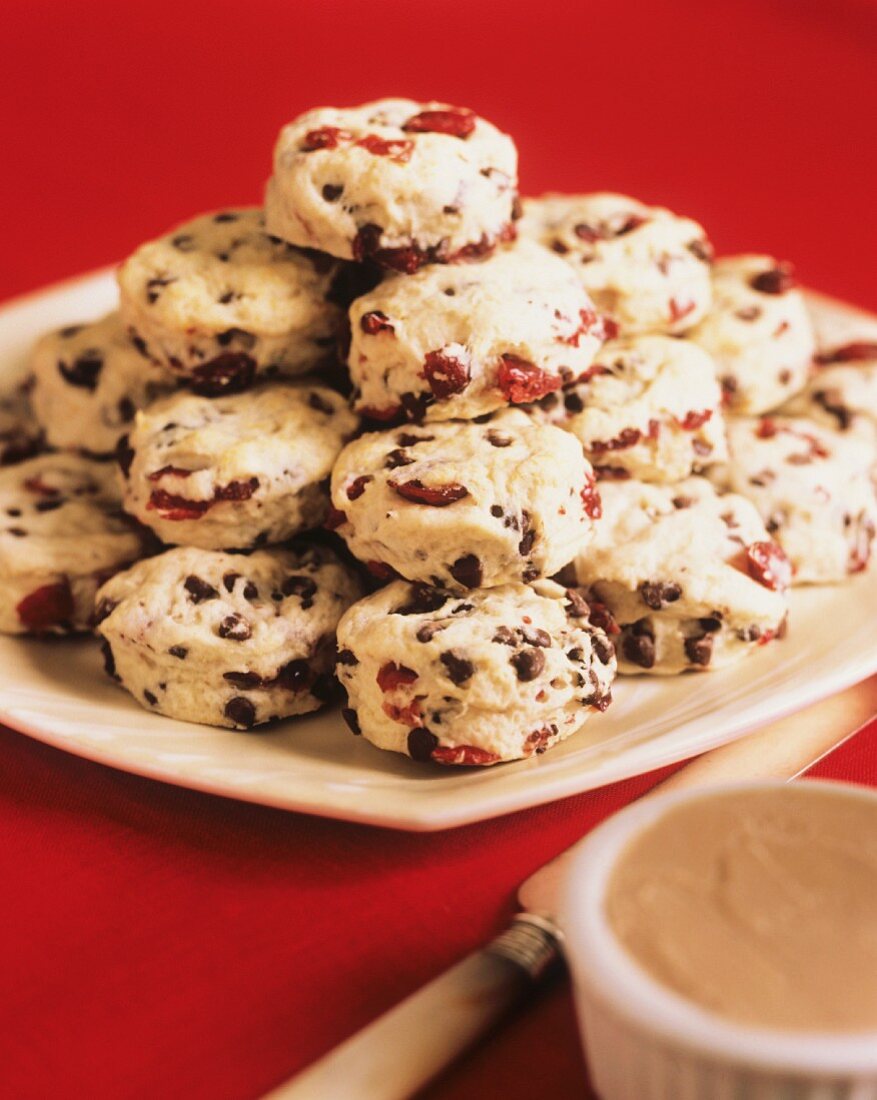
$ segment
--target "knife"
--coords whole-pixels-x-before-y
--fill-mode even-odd
[[[518,890],[519,912],[496,938],[427,984],[303,1071],[268,1094],[267,1100],[406,1100],[432,1080],[516,1006],[528,999],[550,972],[561,965],[563,936],[557,920],[560,888],[581,840],[530,876]],[[877,680],[875,676],[793,715],[773,722],[743,739],[704,754],[659,783],[642,797],[677,788],[705,787],[738,780],[795,778],[868,723],[877,713]]]

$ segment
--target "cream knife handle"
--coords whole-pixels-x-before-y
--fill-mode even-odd
[[[531,987],[560,956],[559,934],[551,922],[537,916],[519,914],[505,931],[486,947],[470,955],[348,1039],[295,1078],[268,1094],[267,1100],[406,1100],[458,1057],[518,1002],[525,999]]]

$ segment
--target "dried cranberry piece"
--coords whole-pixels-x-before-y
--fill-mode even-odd
[[[501,758],[498,754],[473,746],[461,745],[463,746],[445,746],[437,747],[432,751],[431,758],[434,762],[445,765],[480,766],[486,766],[500,762]]]
[[[586,223],[579,223],[574,226],[574,233],[579,239],[589,243],[594,243],[605,238],[604,234],[601,230]]]
[[[686,246],[689,252],[699,260],[708,264],[712,263],[713,255],[713,250],[712,246],[708,240],[701,238],[690,241]]]
[[[557,731],[556,727],[545,726],[530,733],[526,739],[525,746],[525,750],[529,756],[533,753],[540,755],[546,751],[551,740],[555,736]]]
[[[382,666],[377,673],[376,680],[382,692],[386,693],[396,690],[400,687],[414,683],[418,678],[418,674],[413,670],[405,666],[390,662]]]
[[[592,600],[589,604],[589,621],[592,626],[602,630],[609,636],[618,636],[621,632],[621,628],[617,622],[609,609],[605,604]]]
[[[224,709],[224,716],[235,725],[250,729],[256,724],[256,712],[254,704],[243,696],[234,696],[226,703]]]
[[[588,445],[588,450],[595,454],[601,454],[612,451],[627,449],[639,443],[642,438],[642,432],[635,428],[626,428],[615,438],[608,440],[593,440]]]
[[[456,685],[461,685],[469,680],[475,672],[475,666],[471,661],[458,655],[452,651],[447,651],[440,654],[440,660],[444,666],[451,681]]]
[[[337,127],[327,126],[307,132],[300,147],[301,152],[309,152],[324,149],[332,149],[337,147],[340,143],[352,140],[352,136],[349,132]]]
[[[407,274],[414,274],[421,266],[438,258],[436,250],[424,250],[414,243],[406,247],[380,248],[380,242],[383,231],[377,224],[369,223],[359,228],[352,244],[353,258],[359,262],[371,260],[384,267]]]
[[[69,365],[63,361],[58,361],[58,369],[63,378],[71,385],[93,392],[97,387],[100,375],[104,364],[103,357],[97,352],[85,352]]]
[[[354,501],[360,498],[363,494],[368,483],[374,480],[371,475],[363,475],[354,479],[348,486],[346,490],[347,497],[350,501]]]
[[[374,134],[369,134],[357,140],[355,144],[376,156],[385,156],[399,163],[406,163],[410,160],[414,147],[414,141],[403,139],[386,139]]]
[[[818,363],[824,364],[862,360],[877,359],[877,342],[858,341],[847,344],[827,352],[820,353],[816,358]]]
[[[410,730],[407,740],[408,755],[413,759],[421,762],[430,760],[433,752],[438,745],[438,738],[423,726]]]
[[[390,580],[399,576],[394,568],[386,563],[373,560],[365,561],[365,566],[370,574],[379,580]]]
[[[236,641],[245,641],[250,639],[252,635],[252,630],[249,623],[239,615],[235,614],[231,614],[223,619],[218,629],[218,633],[220,638]]]
[[[377,335],[385,332],[391,334],[395,333],[394,327],[385,313],[378,311],[370,311],[362,315],[360,322],[360,327],[363,332],[369,335]]]
[[[54,626],[65,625],[72,619],[75,609],[73,595],[67,578],[60,582],[39,587],[27,595],[17,604],[16,609],[19,620],[28,631],[41,632]]]
[[[404,483],[388,480],[388,485],[399,495],[405,499],[415,503],[436,507],[445,507],[468,496],[469,492],[467,488],[457,483],[449,483],[436,486],[425,486],[418,478]]]
[[[23,482],[23,486],[27,491],[44,496],[52,497],[56,497],[60,494],[60,490],[43,482],[39,475],[34,477],[28,478]]]
[[[414,463],[415,459],[404,450],[400,448],[396,448],[388,453],[385,459],[384,466],[388,469],[397,469]]]
[[[399,417],[402,410],[401,405],[395,405],[382,408],[371,406],[362,406],[357,410],[364,418],[384,422],[391,421]]]
[[[507,400],[514,404],[532,402],[562,387],[560,378],[542,369],[535,364],[512,354],[501,355],[497,379],[499,388]]]
[[[710,420],[713,414],[713,410],[709,409],[698,412],[696,411],[689,411],[682,420],[678,421],[679,427],[684,430],[692,431],[697,429]]]
[[[760,541],[750,544],[745,549],[747,570],[752,577],[767,588],[778,591],[785,591],[792,583],[793,571],[791,563],[780,546],[776,543]]]
[[[696,302],[693,300],[680,301],[674,297],[670,300],[669,305],[670,321],[675,324],[690,314],[696,309]]]
[[[242,352],[226,352],[194,369],[192,390],[198,395],[212,397],[242,392],[251,386],[255,377],[256,363],[252,357]]]
[[[449,107],[451,108],[426,110],[411,117],[402,127],[403,131],[418,133],[431,132],[444,134],[462,139],[466,139],[475,129],[477,116],[470,109]]]
[[[347,521],[346,513],[332,506],[330,506],[327,512],[326,518],[322,526],[327,530],[332,531],[336,530]]]
[[[750,286],[759,292],[772,295],[781,295],[798,286],[791,264],[780,264],[774,268],[756,274],[750,280]]]
[[[259,479],[254,476],[246,480],[236,480],[216,489],[214,496],[215,501],[231,501],[238,502],[250,499],[259,487]]]
[[[601,518],[602,514],[602,501],[594,479],[590,478],[582,489],[580,494],[585,512],[588,517],[595,520]]]
[[[213,505],[214,501],[195,501],[176,494],[172,494],[162,489],[156,489],[151,492],[147,505],[147,510],[159,511],[162,519],[175,522],[200,519]]]
[[[466,389],[470,380],[470,365],[467,359],[440,349],[426,353],[423,373],[434,396],[439,399],[445,399]]]

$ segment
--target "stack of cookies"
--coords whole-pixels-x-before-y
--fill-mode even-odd
[[[393,98],[355,108],[311,110],[281,130],[263,209],[230,209],[198,217],[138,249],[119,269],[119,311],[45,336],[34,352],[30,386],[0,405],[5,530],[0,531],[0,566],[6,575],[0,629],[12,633],[98,630],[108,671],[145,707],[185,720],[244,729],[340,701],[349,727],[380,748],[443,764],[487,765],[540,754],[609,706],[615,675],[719,669],[785,634],[790,584],[837,582],[867,566],[877,510],[872,476],[877,435],[877,347],[863,342],[817,352],[810,320],[788,266],[754,254],[715,262],[705,232],[691,220],[616,194],[554,195],[519,203],[513,140],[470,110]]]

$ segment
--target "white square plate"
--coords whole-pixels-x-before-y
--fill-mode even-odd
[[[789,636],[728,670],[672,678],[622,677],[614,687],[615,702],[606,714],[592,717],[582,731],[543,756],[482,770],[429,767],[376,749],[351,734],[335,711],[285,722],[263,732],[243,733],[183,723],[147,713],[103,675],[96,642],[90,639],[37,641],[0,637],[0,718],[14,729],[71,752],[131,772],[243,800],[359,822],[423,831],[459,826],[572,795],[675,762],[734,739],[771,720],[838,691],[877,671],[877,569],[842,586],[793,591]],[[115,305],[115,287],[111,272],[87,276],[18,300],[0,310],[0,377],[5,381],[22,371],[32,340],[49,328],[98,316]],[[816,325],[836,342],[870,333],[877,339],[877,319],[819,296],[810,296]]]

